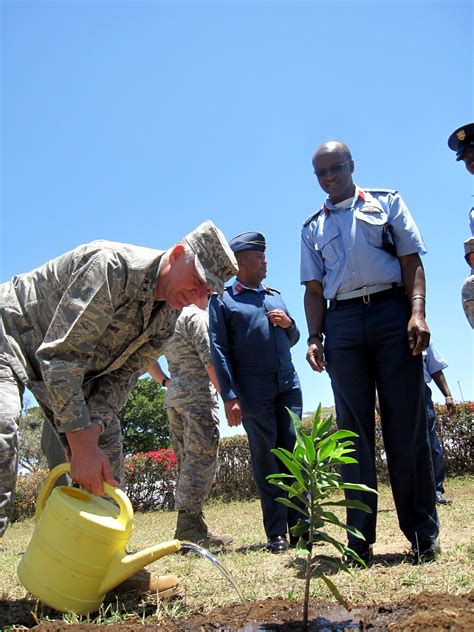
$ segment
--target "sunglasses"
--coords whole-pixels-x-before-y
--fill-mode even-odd
[[[324,177],[327,175],[335,175],[342,171],[344,165],[351,161],[351,159],[348,159],[343,162],[333,165],[329,167],[318,170],[314,170],[315,175],[319,179]]]

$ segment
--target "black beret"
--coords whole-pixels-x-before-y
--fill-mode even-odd
[[[450,149],[456,152],[456,159],[457,161],[461,160],[465,152],[474,148],[474,123],[469,123],[455,130],[450,136],[448,140],[448,145]]]
[[[251,250],[255,250],[261,252],[265,251],[266,246],[265,237],[262,233],[256,232],[246,232],[236,236],[229,241],[229,244],[233,252],[239,252]]]

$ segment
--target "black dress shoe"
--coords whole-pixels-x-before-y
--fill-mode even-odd
[[[347,546],[353,550],[364,563],[363,564],[355,557],[348,551],[343,555],[342,560],[345,565],[352,567],[361,568],[365,568],[369,563],[372,559],[373,555],[373,547],[365,542],[357,543],[353,543],[349,542]]]
[[[441,553],[441,549],[436,540],[428,539],[420,539],[412,543],[411,551],[413,558],[413,564],[418,565],[416,564],[431,562],[435,560],[437,556]]]
[[[280,535],[276,536],[272,536],[268,541],[265,547],[269,552],[276,554],[283,553],[287,552],[289,548],[289,544],[287,539],[285,535]]]
[[[452,501],[445,498],[442,492],[436,492],[436,503],[442,505],[452,504],[451,503]]]

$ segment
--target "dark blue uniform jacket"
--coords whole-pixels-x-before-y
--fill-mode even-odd
[[[292,371],[293,366],[289,349],[298,342],[300,335],[295,323],[287,329],[272,325],[266,314],[272,309],[281,309],[291,317],[285,304],[278,291],[268,288],[259,292],[243,288],[239,293],[234,293],[231,287],[226,287],[222,299],[217,295],[212,295],[209,306],[210,335],[212,360],[221,388],[221,395],[224,401],[238,397],[234,387],[234,380],[238,381],[238,375],[254,375]]]

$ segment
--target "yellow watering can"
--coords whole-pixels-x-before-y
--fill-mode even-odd
[[[133,529],[133,511],[130,501],[123,491],[104,483],[105,492],[116,501],[118,507],[106,499],[95,496],[80,488],[60,486],[53,489],[55,481],[70,468],[69,464],[61,464],[52,470],[47,477],[38,497],[35,519],[37,523],[30,542],[17,569],[19,580],[29,592],[49,606],[63,612],[71,611],[81,615],[98,610],[106,593],[139,570],[159,558],[179,550],[180,542],[176,540],[155,545],[129,556],[125,551]]]

